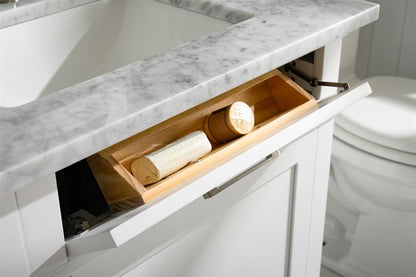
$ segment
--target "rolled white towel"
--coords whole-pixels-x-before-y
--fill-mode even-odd
[[[197,160],[211,151],[212,147],[205,133],[201,131],[195,131],[175,141],[156,151],[142,157],[133,162],[131,166],[131,170],[134,176],[138,179],[141,184],[146,185],[154,183],[167,176],[177,171],[185,166],[189,163]]]

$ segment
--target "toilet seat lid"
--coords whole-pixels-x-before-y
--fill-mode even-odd
[[[341,127],[356,136],[385,147],[410,153],[416,154],[416,80],[412,79],[397,77],[374,77],[367,79],[372,89],[373,93],[350,107],[337,116],[336,123]]]

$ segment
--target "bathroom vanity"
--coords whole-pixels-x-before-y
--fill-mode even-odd
[[[67,276],[198,276],[202,275],[225,276],[236,275],[319,276],[334,115],[372,92],[369,84],[364,84],[340,93],[334,87],[311,87],[295,75],[291,77],[311,94],[316,104],[272,128],[268,128],[257,138],[232,151],[228,151],[212,164],[143,204],[122,212],[76,236],[65,240],[62,223],[55,172],[126,140],[195,107],[221,97],[229,91],[261,77],[267,79],[272,71],[294,61],[303,72],[320,80],[337,82],[342,36],[377,19],[379,6],[368,2],[351,0],[289,1],[238,1],[232,0],[208,1],[176,1],[160,0],[158,4],[208,16],[228,22],[217,29],[193,37],[155,53],[116,65],[107,72],[99,72],[56,92],[52,89],[46,96],[31,98],[23,103],[0,107],[0,224],[0,275]],[[28,1],[15,9],[1,8],[1,31],[13,33],[13,29],[41,20],[47,23],[47,19],[64,15],[72,29],[71,20],[82,17],[85,21],[84,32],[74,49],[98,26],[94,21],[113,1]],[[124,18],[128,15],[124,5],[117,16]],[[141,1],[118,1],[127,6]],[[59,71],[64,81],[68,71]]]

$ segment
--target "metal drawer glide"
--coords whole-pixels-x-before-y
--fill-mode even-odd
[[[333,82],[321,81],[314,77],[310,77],[295,68],[295,62],[290,63],[292,64],[286,64],[283,69],[287,72],[291,72],[299,77],[308,83],[311,87],[324,86],[337,87],[342,88],[345,90],[344,91],[349,89],[350,87],[348,83]]]

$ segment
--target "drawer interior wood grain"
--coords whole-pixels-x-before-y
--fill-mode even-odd
[[[153,199],[179,184],[210,168],[225,158],[255,143],[266,135],[311,109],[317,106],[316,102],[313,97],[277,69],[263,75],[180,114],[104,150],[92,156],[87,159],[91,169],[108,203],[117,209],[123,209],[140,205]],[[173,174],[151,185],[144,186],[132,175],[130,167],[133,161],[166,145],[177,139],[182,137],[191,132],[204,129],[204,120],[212,112],[229,105],[237,101],[242,101],[249,105],[254,112],[255,120],[255,127],[250,133],[225,144],[212,144],[213,150],[197,162],[190,164]]]

